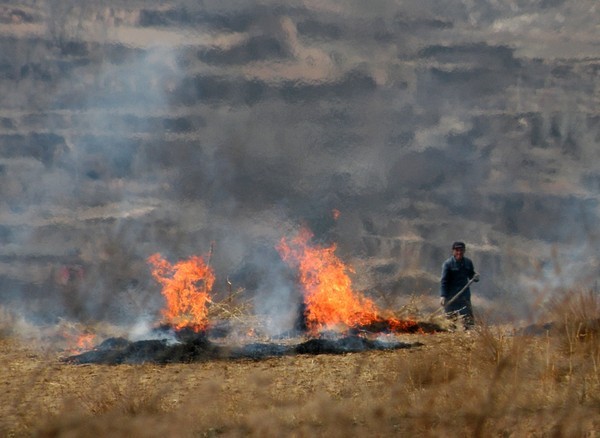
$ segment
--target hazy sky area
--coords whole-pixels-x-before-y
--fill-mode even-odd
[[[253,298],[257,309],[282,323],[298,298],[298,282],[274,249],[280,239],[308,225],[322,244],[338,243],[337,255],[356,270],[352,277],[357,290],[387,302],[414,294],[437,296],[440,270],[454,240],[463,240],[483,280],[472,292],[481,308],[494,305],[507,315],[528,316],[557,289],[595,286],[600,264],[598,253],[600,101],[600,32],[596,0],[380,1],[106,1],[51,1],[2,2],[0,15],[0,304],[42,322],[63,318],[125,322],[154,315],[162,304],[158,284],[152,279],[146,259],[157,251],[172,262],[194,255],[209,256],[216,273],[215,293],[227,294],[227,280]]]

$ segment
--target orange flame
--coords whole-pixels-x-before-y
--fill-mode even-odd
[[[190,328],[196,332],[204,330],[208,325],[208,310],[207,305],[211,302],[210,293],[216,277],[211,269],[200,256],[192,256],[188,260],[176,262],[173,266],[158,253],[148,257],[148,262],[153,266],[152,275],[163,287],[161,292],[166,300],[166,306],[162,311],[164,322],[171,325],[176,329]]]
[[[62,337],[66,340],[67,344],[66,350],[73,353],[79,352],[92,349],[94,345],[96,339],[96,335],[88,332],[82,333],[74,329],[66,330],[61,333]]]
[[[79,350],[87,350],[91,349],[94,345],[95,340],[96,336],[95,334],[83,334],[78,338],[76,342],[78,351]]]
[[[284,237],[276,247],[284,261],[289,265],[299,269],[306,307],[305,315],[307,327],[314,332],[338,328],[365,327],[376,323],[380,324],[385,321],[387,330],[405,329],[405,322],[391,319],[385,320],[378,315],[378,311],[373,301],[354,292],[347,272],[353,271],[334,255],[336,247],[335,243],[328,247],[311,246],[309,242],[313,236],[309,230],[303,228],[296,236],[288,242]]]

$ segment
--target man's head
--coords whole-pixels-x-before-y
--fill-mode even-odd
[[[452,244],[453,255],[456,260],[461,260],[463,257],[466,250],[466,246],[464,242],[457,241]]]

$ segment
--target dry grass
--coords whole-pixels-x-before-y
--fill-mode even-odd
[[[597,297],[594,292],[573,292],[552,307],[550,315],[558,322],[553,330],[534,336],[521,336],[510,326],[479,325],[475,330],[422,335],[403,335],[408,342],[421,341],[425,346],[405,350],[369,352],[343,355],[293,356],[256,361],[247,360],[165,365],[75,366],[61,363],[59,351],[43,350],[39,341],[21,342],[6,330],[0,342],[2,398],[0,405],[0,436],[83,437],[87,436],[183,436],[205,437],[218,436],[427,436],[444,437],[533,436],[594,436],[600,432],[600,385],[598,332],[594,323],[600,316]]]

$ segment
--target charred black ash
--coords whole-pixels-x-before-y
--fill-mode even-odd
[[[153,339],[132,342],[122,338],[109,338],[90,351],[64,358],[64,362],[75,364],[108,364],[112,365],[150,363],[164,364],[171,363],[186,363],[204,360],[218,359],[221,354],[221,349],[211,342],[206,337],[198,336],[185,342],[170,344],[166,339],[162,340]]]
[[[377,340],[370,340],[361,336],[350,335],[338,339],[314,338],[300,344],[295,347],[296,354],[333,354],[354,353],[372,350],[393,350],[424,345],[418,342],[412,344],[398,341],[389,342],[385,342]]]
[[[151,363],[163,364],[200,362],[212,360],[234,360],[245,359],[256,360],[300,354],[339,354],[363,352],[373,350],[392,350],[422,346],[420,342],[410,343],[395,341],[370,340],[363,336],[355,335],[340,336],[336,333],[324,333],[319,337],[295,344],[271,343],[252,343],[241,346],[231,347],[219,345],[210,340],[205,332],[195,332],[191,330],[177,331],[175,344],[167,339],[159,339],[132,341],[122,338],[108,338],[90,351],[64,358],[64,362],[72,364],[107,364],[111,365]]]

